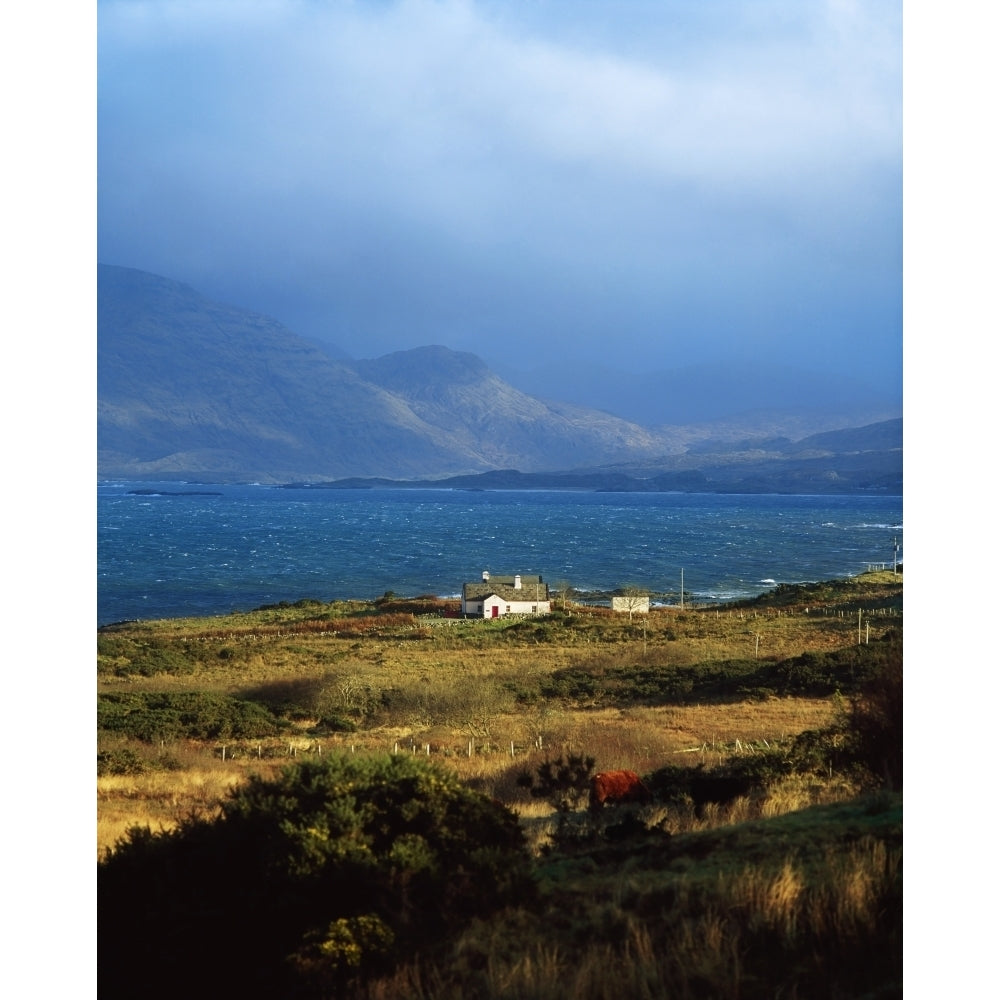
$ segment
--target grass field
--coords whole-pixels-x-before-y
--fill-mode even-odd
[[[143,773],[102,775],[98,780],[99,852],[107,849],[132,822],[168,827],[193,808],[206,808],[251,769],[265,773],[301,754],[341,751],[424,753],[446,761],[480,789],[514,805],[527,804],[509,778],[512,764],[569,751],[596,757],[598,769],[627,767],[644,774],[668,763],[718,763],[731,754],[782,741],[832,722],[836,698],[770,695],[693,704],[609,704],[602,690],[547,697],[538,682],[571,669],[607,676],[626,666],[665,670],[722,660],[749,659],[772,662],[807,652],[826,652],[858,644],[858,608],[862,609],[862,639],[873,643],[902,624],[902,577],[882,572],[842,583],[768,595],[757,602],[707,609],[658,609],[642,617],[573,605],[556,619],[472,621],[441,617],[451,606],[433,599],[407,603],[419,613],[357,602],[324,605],[314,601],[225,617],[144,622],[101,632],[98,669],[98,694],[203,691],[267,705],[282,716],[282,733],[256,738],[183,739],[167,735],[150,743],[99,731],[99,752],[127,746],[151,768]],[[319,724],[332,716],[354,731],[336,732]]]
[[[858,694],[902,646],[902,575],[889,572],[772,591],[755,601],[709,608],[661,608],[640,616],[571,604],[542,619],[467,621],[453,617],[455,604],[430,597],[330,603],[310,600],[217,618],[129,623],[101,630],[98,637],[98,858],[105,857],[132,826],[170,830],[192,815],[217,815],[220,800],[255,774],[274,775],[292,762],[332,755],[409,755],[440,763],[471,788],[505,804],[518,816],[537,864],[542,907],[467,928],[443,965],[404,964],[363,995],[386,997],[820,996],[897,995],[901,949],[902,799],[873,773],[845,766],[838,739]],[[697,808],[688,797],[662,797],[638,810],[636,827],[613,838],[617,814],[594,819],[582,806],[568,814],[532,792],[526,779],[544,762],[574,755],[593,759],[593,770],[627,768],[665,784],[683,773],[753,774],[751,791]]]

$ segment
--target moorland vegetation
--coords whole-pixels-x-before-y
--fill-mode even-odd
[[[902,575],[889,572],[773,590],[752,601],[708,607],[665,607],[632,616],[562,600],[548,617],[475,621],[454,617],[457,602],[387,595],[375,602],[299,601],[221,617],[116,624],[98,632],[98,827],[99,975],[102,996],[253,995],[396,998],[812,997],[894,997],[902,994]],[[587,790],[596,770],[636,770],[654,796],[648,804],[587,810]]]

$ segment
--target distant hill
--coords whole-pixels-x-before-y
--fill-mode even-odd
[[[103,265],[98,268],[98,472],[101,477],[250,479],[269,482],[350,475],[428,476],[516,465],[527,470],[654,456],[672,447],[670,439],[600,411],[549,405],[518,391],[493,375],[476,356],[430,347],[353,365],[338,361],[270,318],[208,300],[186,285],[133,269]]]
[[[648,428],[596,408],[541,399],[514,388],[472,354],[431,345],[360,362],[301,338],[272,318],[207,299],[188,286],[135,269],[100,264],[98,271],[98,476],[104,478],[301,483],[353,479],[410,482],[483,474],[537,477],[561,473],[590,478],[562,484],[588,488],[748,489],[813,491],[902,488],[901,425],[853,428],[799,415]]]
[[[438,441],[397,398],[369,384],[269,318],[209,301],[184,285],[135,270],[103,266],[98,271],[98,471],[101,476],[280,480],[285,477],[384,470],[378,454],[393,455],[392,467],[422,474],[427,464],[448,464],[454,452],[445,441]]]
[[[567,489],[621,492],[828,493],[880,492],[899,495],[902,491],[902,419],[820,435],[795,443],[782,439],[750,449],[709,452],[688,452],[641,466],[596,468],[587,470],[527,473],[511,469],[421,481],[355,478],[314,485],[327,488],[424,487],[460,489]]]

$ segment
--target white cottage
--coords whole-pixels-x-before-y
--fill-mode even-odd
[[[464,583],[462,589],[461,612],[464,617],[496,618],[514,614],[533,615],[549,614],[551,610],[548,587],[539,575],[492,576],[484,570],[481,581]]]

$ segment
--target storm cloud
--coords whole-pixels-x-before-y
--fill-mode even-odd
[[[898,4],[871,2],[539,2],[518,4],[447,0],[344,2],[120,0],[98,4],[98,255],[102,262],[141,268],[189,283],[205,294],[272,315],[303,336],[329,340],[359,359],[432,343],[475,352],[492,364],[540,365],[560,357],[600,362],[613,349],[617,367],[638,372],[741,357],[901,381],[902,287],[901,11]]]

